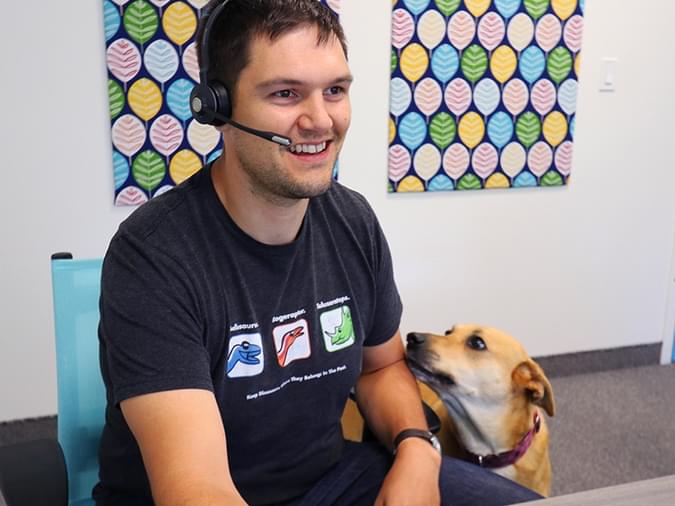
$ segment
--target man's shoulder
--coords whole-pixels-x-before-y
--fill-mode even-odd
[[[132,235],[140,239],[147,239],[153,235],[159,230],[177,230],[181,228],[176,226],[175,220],[185,220],[188,214],[181,211],[188,205],[188,201],[196,191],[198,191],[202,183],[202,175],[198,174],[165,193],[151,199],[136,210],[125,220],[120,225],[119,232]]]
[[[182,270],[186,270],[197,261],[192,249],[204,232],[204,228],[209,226],[204,222],[204,207],[203,188],[196,175],[165,193],[150,200],[137,209],[125,220],[120,225],[110,242],[104,260],[104,273],[113,274],[126,271],[133,264],[133,269],[143,269],[150,265],[170,271],[177,265]]]
[[[129,233],[135,236],[147,238],[166,220],[168,215],[181,205],[184,197],[175,188],[160,196],[156,197],[145,203],[137,209],[125,220],[120,224],[120,232]]]
[[[362,194],[335,181],[331,187],[317,202],[312,212],[313,216],[312,222],[317,226],[331,230],[333,234],[345,234],[340,237],[355,239],[362,248],[375,248],[380,229],[379,222],[373,209],[367,200]]]
[[[328,205],[340,210],[340,213],[351,219],[365,219],[369,221],[374,218],[374,213],[372,208],[366,198],[360,193],[336,181],[334,181],[329,190],[323,196],[323,205]]]

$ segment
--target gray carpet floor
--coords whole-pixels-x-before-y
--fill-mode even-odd
[[[56,416],[36,418],[5,422],[0,422],[0,446],[2,446],[39,439],[47,438],[56,439],[57,435]]]
[[[559,495],[635,481],[675,474],[675,364],[640,367],[563,377],[551,378],[557,409],[556,417],[548,419],[551,435],[551,459],[553,472],[552,495]]]
[[[553,472],[552,495],[559,495],[635,481],[675,474],[675,364],[663,366],[649,366],[619,369],[595,373],[551,378],[557,409],[556,416],[548,419],[551,435],[551,457]],[[0,423],[0,445],[46,437],[56,438],[56,417],[46,418]]]

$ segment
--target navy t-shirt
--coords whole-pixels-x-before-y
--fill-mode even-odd
[[[297,239],[289,245],[272,246],[259,243],[239,229],[218,200],[208,166],[180,186],[146,204],[123,223],[112,240],[103,265],[99,329],[101,367],[107,395],[106,423],[100,445],[100,481],[93,494],[100,506],[133,499],[152,503],[148,481],[137,445],[121,413],[119,402],[135,396],[174,389],[197,388],[214,392],[225,428],[230,472],[239,491],[249,504],[267,504],[301,495],[340,458],[343,445],[340,418],[349,392],[361,373],[362,347],[381,344],[391,338],[399,327],[402,306],[394,283],[389,249],[373,211],[361,195],[336,183],[323,195],[311,199]]]

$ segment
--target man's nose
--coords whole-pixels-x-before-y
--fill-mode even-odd
[[[333,119],[329,113],[325,99],[322,93],[318,95],[313,95],[305,100],[301,114],[298,122],[300,129],[308,131],[323,133],[329,131],[333,126]]]

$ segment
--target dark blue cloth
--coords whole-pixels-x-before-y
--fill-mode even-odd
[[[292,501],[280,503],[274,506],[372,506],[379,492],[382,482],[392,463],[392,457],[383,447],[375,443],[357,443],[347,442],[342,459],[314,485],[312,489],[305,495]],[[496,506],[541,499],[540,495],[492,472],[469,463],[448,457],[443,457],[440,478],[440,486],[443,506]]]

